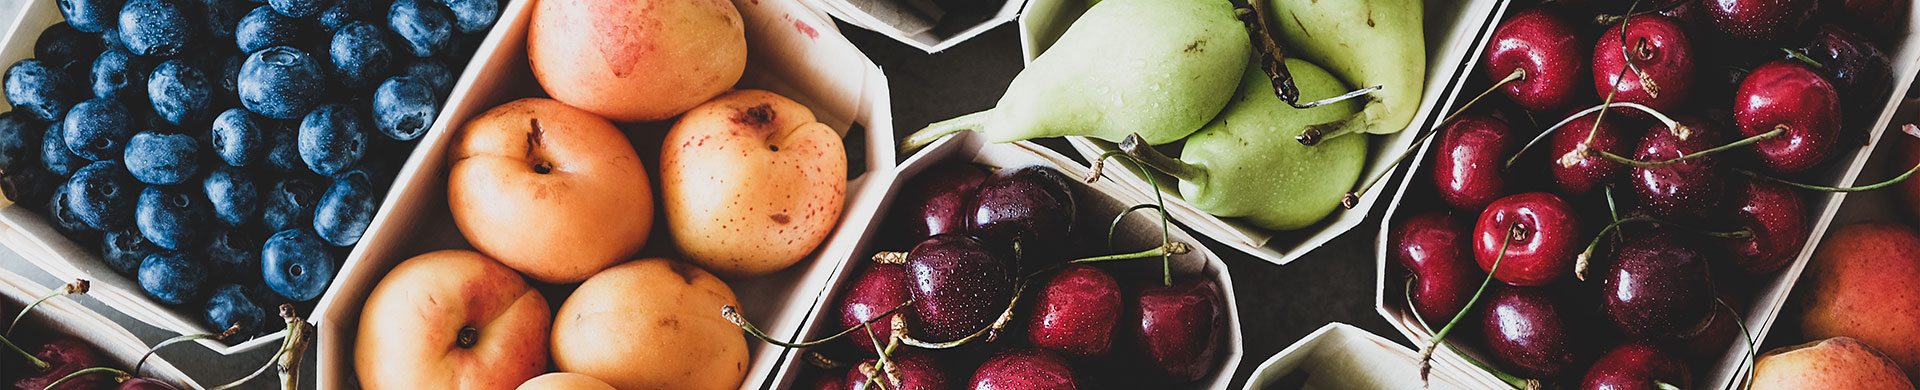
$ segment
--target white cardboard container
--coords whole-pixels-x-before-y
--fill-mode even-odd
[[[1002,144],[987,143],[975,132],[961,132],[935,142],[903,162],[892,185],[885,188],[877,216],[857,242],[855,251],[838,261],[828,283],[829,289],[817,297],[813,310],[799,333],[811,341],[840,331],[834,304],[856,268],[878,251],[908,249],[880,247],[879,233],[894,199],[913,176],[941,162],[961,160],[1002,168],[1038,165],[1054,168],[1070,178],[1086,178],[1090,170],[1069,158],[1043,146],[1024,141]],[[1232,282],[1226,264],[1210,250],[1177,226],[1170,226],[1171,240],[1191,244],[1194,251],[1173,257],[1172,270],[1177,275],[1201,274],[1218,282],[1227,309],[1221,349],[1214,370],[1198,382],[1202,388],[1223,389],[1229,384],[1244,354],[1240,319]],[[1090,184],[1075,179],[1079,223],[1075,226],[1087,226],[1092,220],[1103,228],[1114,214],[1131,205],[1152,203],[1152,197],[1127,188],[1107,179]],[[1153,242],[1142,245],[1124,245],[1129,240],[1117,239],[1123,248],[1114,248],[1114,253],[1150,249],[1158,243],[1159,221],[1152,212],[1137,212],[1129,215],[1121,227],[1122,236],[1153,237]],[[804,349],[788,354],[779,373],[769,381],[775,389],[792,388],[808,364],[801,359]],[[1086,194],[1104,195],[1106,199],[1087,199]]]
[[[1409,160],[1410,167],[1390,205],[1376,241],[1377,281],[1376,309],[1413,343],[1424,343],[1432,337],[1432,331],[1414,319],[1407,307],[1401,278],[1406,272],[1391,257],[1391,235],[1395,226],[1406,217],[1423,210],[1404,210],[1407,197],[1434,197],[1431,177],[1424,166],[1433,147],[1430,143]],[[1744,323],[1756,340],[1764,340],[1816,248],[1834,224],[1842,203],[1850,194],[1795,190],[1802,195],[1811,221],[1809,238],[1790,266],[1772,275],[1756,277],[1751,304],[1744,312]],[[1801,177],[1832,178],[1826,185],[1853,186],[1868,166],[1869,156],[1877,149],[1882,149],[1880,142],[1883,136],[1903,136],[1892,121],[1920,67],[1920,42],[1910,30],[1896,42],[1904,42],[1896,47],[1883,47],[1893,64],[1894,87],[1876,120],[1867,144],[1859,147],[1839,146],[1829,158],[1829,162]],[[1743,359],[1754,346],[1736,340],[1728,352],[1720,358],[1712,370],[1694,373],[1696,389],[1732,389],[1752,367],[1750,359]],[[1490,374],[1473,367],[1460,355],[1448,348],[1435,353],[1435,371],[1445,370],[1461,373],[1488,386],[1505,387]],[[1478,67],[1490,30],[1479,40],[1464,69]],[[1510,0],[1501,0],[1493,21],[1503,20],[1506,13],[1519,11],[1509,7]],[[1479,91],[1466,91],[1464,86],[1475,80],[1463,77],[1456,81],[1455,93],[1474,94]],[[1909,15],[1911,25],[1920,26],[1920,8]],[[1862,182],[1877,182],[1892,175],[1869,175]],[[1854,215],[1839,220],[1861,220],[1868,216]],[[1880,197],[1874,191],[1850,195]]]
[[[1427,3],[1424,34],[1427,41],[1426,82],[1418,112],[1405,132],[1370,137],[1368,161],[1359,181],[1377,175],[1392,175],[1396,166],[1387,165],[1417,138],[1416,130],[1424,128],[1445,115],[1437,108],[1449,106],[1456,97],[1454,81],[1470,69],[1460,66],[1478,36],[1489,31],[1496,0],[1461,0]],[[1362,222],[1385,190],[1386,178],[1362,195],[1354,209],[1337,209],[1317,224],[1295,231],[1269,231],[1231,219],[1223,219],[1203,212],[1180,198],[1176,178],[1155,172],[1154,181],[1167,196],[1169,210],[1176,220],[1202,235],[1215,239],[1233,248],[1275,264],[1284,265],[1350,230]],[[1022,51],[1029,63],[1062,35],[1070,24],[1089,8],[1089,0],[1032,0],[1019,19],[1022,36]],[[1117,147],[1113,142],[1078,136],[1066,137],[1080,155],[1089,160]],[[1150,192],[1153,188],[1132,169],[1108,169],[1107,174],[1136,191]]]
[[[130,371],[143,355],[148,351],[149,347],[127,329],[87,308],[75,299],[83,299],[84,295],[68,295],[47,300],[39,305],[17,326],[18,334],[27,335],[45,332],[75,336],[93,346],[114,368]],[[40,286],[25,276],[0,268],[0,301],[4,301],[5,310],[0,314],[9,320],[18,314],[18,310],[52,291],[56,286]],[[147,360],[145,367],[134,375],[162,381],[184,390],[204,390],[204,388],[175,366],[156,354]],[[25,347],[34,340],[15,338],[13,342]],[[92,283],[93,288],[101,287],[99,283]]]
[[[773,337],[791,339],[841,260],[851,252],[893,176],[895,156],[890,102],[884,74],[824,18],[791,0],[735,0],[743,19],[750,53],[745,73],[737,87],[770,90],[810,107],[819,120],[846,135],[851,167],[865,171],[848,183],[845,207],[838,225],[814,254],[786,270],[757,278],[728,281],[748,318]],[[464,74],[442,116],[401,171],[386,211],[375,223],[354,254],[362,261],[351,262],[341,269],[327,298],[322,299],[317,381],[320,389],[359,389],[352,362],[360,310],[373,287],[396,264],[415,255],[439,249],[471,248],[454,225],[446,202],[447,152],[455,129],[490,108],[523,97],[545,96],[529,67],[524,43],[534,2],[515,0],[503,9],[501,21]],[[757,389],[782,359],[784,351],[755,341],[750,348],[751,367],[740,389]],[[653,161],[667,123],[622,125],[646,161]],[[658,218],[646,253],[673,246],[665,237],[666,228]],[[658,167],[649,162],[649,177],[657,180]]]
[[[939,31],[935,28],[944,14],[928,0],[802,0],[809,6],[824,12],[849,24],[876,32],[929,53],[939,52],[979,35],[995,27],[1015,19],[1026,0],[1006,0],[1002,6],[976,23],[954,32]]]
[[[1326,325],[1277,353],[1259,366],[1246,383],[1244,390],[1262,390],[1279,387],[1287,376],[1295,372],[1305,372],[1306,377],[1302,389],[1378,390],[1419,389],[1445,390],[1478,388],[1458,379],[1446,372],[1433,372],[1425,383],[1419,376],[1419,353],[1379,336],[1345,323],[1334,322]]]

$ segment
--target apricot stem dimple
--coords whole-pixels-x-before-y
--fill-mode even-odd
[[[463,348],[471,348],[477,345],[479,335],[477,330],[471,326],[464,326],[457,332],[456,346]]]
[[[533,171],[538,174],[547,174],[551,173],[552,169],[551,163],[543,160],[536,160],[532,166]]]

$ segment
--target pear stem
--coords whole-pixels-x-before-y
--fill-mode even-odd
[[[1502,241],[1501,248],[1487,274],[1473,296],[1469,300],[1454,316],[1445,326],[1433,335],[1427,346],[1422,349],[1420,361],[1420,371],[1423,381],[1427,379],[1432,369],[1431,362],[1432,356],[1444,339],[1477,303],[1486,291],[1499,267],[1510,244],[1516,239],[1520,233],[1517,223],[1510,223],[1506,239]]]
[[[1609,160],[1626,165],[1643,168],[1654,168],[1673,164],[1699,157],[1711,155],[1749,145],[1785,134],[1785,129],[1777,128],[1768,132],[1745,138],[1735,142],[1709,149],[1703,150],[1667,160],[1653,161],[1640,161],[1622,156],[1603,150],[1590,150],[1595,154]]]
[[[1142,164],[1181,180],[1198,183],[1204,180],[1207,174],[1206,169],[1165,155],[1150,146],[1137,132],[1130,135],[1119,144],[1119,148]]]
[[[76,371],[56,380],[48,385],[44,390],[50,390],[73,379],[81,376],[99,373],[104,373],[113,374],[115,382],[124,382],[132,377],[132,375],[124,371],[107,367],[91,367]]]
[[[1269,79],[1276,97],[1291,106],[1299,99],[1299,93],[1284,62],[1285,52],[1274,40],[1269,28],[1266,24],[1267,20],[1259,2],[1248,2],[1248,8],[1238,12],[1236,16],[1242,21],[1252,43],[1254,59]]]
[[[729,305],[721,307],[721,316],[731,323],[741,328],[752,337],[768,343],[786,348],[806,348],[830,342],[853,333],[865,327],[870,324],[892,315],[910,306],[914,300],[910,299],[878,315],[873,318],[822,339],[811,341],[792,343],[782,342],[771,337],[755,326],[740,313],[734,306]]]
[[[1517,68],[1508,75],[1463,104],[1434,126],[1426,130],[1424,134],[1415,142],[1403,150],[1388,166],[1397,166],[1401,164],[1417,150],[1427,144],[1446,124],[1451,122],[1459,115],[1485,97],[1496,91],[1508,83],[1526,80],[1526,71],[1522,68]],[[1381,170],[1353,190],[1343,195],[1341,204],[1344,209],[1351,209],[1357,206],[1361,196],[1366,193],[1390,172],[1390,170]]]
[[[41,297],[21,309],[9,324],[3,335],[11,336],[12,332],[25,317],[30,312],[42,303],[55,297],[64,296],[72,294],[84,294],[90,290],[90,282],[85,279],[75,279],[75,281],[64,284],[55,288],[47,295]]]
[[[928,145],[946,136],[963,131],[981,129],[985,124],[992,109],[973,113],[950,119],[930,124],[926,127],[911,134],[902,141],[900,146],[902,151],[912,151]]]

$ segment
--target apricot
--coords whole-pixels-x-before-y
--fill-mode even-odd
[[[400,389],[508,390],[546,370],[549,327],[552,323],[547,300],[514,271],[477,252],[462,250],[444,250],[418,255],[395,266],[370,292],[361,313],[355,338],[353,361],[361,386],[368,390]]]
[[[519,386],[516,390],[616,390],[615,388],[604,382],[590,376],[574,373],[556,372],[542,375],[529,380]]]
[[[1907,376],[1887,357],[1866,344],[1850,338],[1840,337],[1770,351],[1760,357],[1755,366],[1751,390],[1798,389],[1901,390],[1915,389]]]
[[[748,55],[742,18],[729,0],[538,0],[531,17],[526,46],[533,74],[550,97],[620,122],[655,121],[671,118],[727,90],[741,78]]]
[[[1920,376],[1920,328],[1920,235],[1905,225],[1880,222],[1868,222],[1843,227],[1828,237],[1815,253],[1803,276],[1800,294],[1804,309],[1801,319],[1802,336],[1809,340],[1844,336],[1856,339],[1884,353],[1900,366],[1908,376]]]
[[[720,315],[723,306],[739,306],[733,291],[718,278],[690,264],[667,259],[653,258],[629,262],[608,269],[585,280],[559,308],[552,334],[552,358],[558,370],[591,376],[622,390],[659,389],[736,389],[746,375],[748,352],[743,332]]]

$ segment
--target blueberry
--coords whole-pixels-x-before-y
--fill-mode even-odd
[[[456,74],[440,61],[435,59],[423,58],[410,62],[400,74],[401,75],[419,80],[425,81],[440,98],[445,99],[450,95],[454,86]]]
[[[374,1],[344,0],[332,1],[332,5],[314,17],[319,26],[329,33],[334,32],[356,21],[369,20],[373,12]]]
[[[271,231],[311,227],[312,214],[322,190],[316,183],[304,178],[283,178],[268,189],[262,196],[261,223]]]
[[[457,22],[458,30],[463,33],[476,33],[488,30],[495,22],[500,13],[498,0],[438,0],[451,10]]]
[[[432,57],[447,49],[452,38],[453,22],[452,12],[444,6],[431,0],[395,0],[388,9],[388,27],[405,41],[412,54],[417,57]]]
[[[39,60],[27,59],[15,63],[8,68],[4,78],[5,97],[12,105],[15,111],[24,111],[30,118],[44,122],[49,122],[58,119],[75,103],[79,100],[77,94],[72,93],[74,84],[68,73]]]
[[[304,229],[290,229],[281,231],[268,239],[262,251],[262,276],[267,286],[284,297],[297,302],[313,300],[323,293],[334,275],[336,267],[325,243],[312,233]]]
[[[96,34],[80,31],[72,23],[62,22],[51,25],[42,31],[38,37],[34,49],[34,58],[64,69],[75,63],[86,63],[106,49],[106,43]],[[111,11],[117,13],[117,8]]]
[[[29,147],[39,145],[46,129],[39,123],[26,119],[23,114],[8,112],[0,114],[0,172],[5,172],[27,167],[37,160],[38,154],[30,151]]]
[[[123,275],[136,275],[141,264],[147,256],[157,253],[160,249],[147,240],[144,235],[136,227],[127,229],[118,229],[105,233],[102,244],[102,257],[105,263],[115,271]]]
[[[298,150],[302,161],[315,173],[329,176],[343,171],[361,159],[367,142],[364,116],[357,110],[349,106],[335,103],[322,106],[309,113],[300,123],[298,133]]]
[[[89,225],[72,208],[73,201],[67,186],[61,185],[55,187],[53,195],[49,198],[44,210],[58,231],[76,243],[86,245],[98,239],[101,231]]]
[[[209,276],[204,266],[185,254],[177,252],[159,252],[147,256],[140,265],[138,277],[140,284],[150,297],[165,303],[179,305],[193,301],[203,295],[208,284]]]
[[[330,5],[333,0],[267,0],[267,5],[277,12],[285,16],[292,18],[304,18],[315,15]],[[347,1],[356,1],[354,0],[344,0]]]
[[[136,225],[149,241],[161,248],[180,250],[191,249],[205,232],[208,212],[205,200],[201,199],[199,189],[183,186],[155,186],[147,186],[140,194],[136,211]]]
[[[95,98],[77,104],[66,115],[62,123],[62,136],[68,149],[72,154],[94,161],[114,160],[119,158],[133,133],[127,108],[122,104],[112,100]]]
[[[236,46],[241,52],[250,53],[276,46],[292,45],[298,43],[304,31],[304,23],[280,14],[265,6],[260,6],[245,14],[238,22],[234,35]]]
[[[47,131],[42,139],[40,159],[44,168],[49,172],[62,177],[73,175],[74,171],[86,165],[89,161],[70,152],[64,137],[63,122],[55,122],[47,127]]]
[[[198,147],[193,137],[183,134],[166,134],[150,132],[142,132],[133,136],[127,145],[123,160],[132,176],[141,182],[154,185],[171,185],[185,182],[199,171],[198,156]]]
[[[35,166],[28,166],[15,169],[9,169],[0,174],[0,192],[8,199],[18,204],[35,205],[43,204],[63,183],[64,178],[53,174],[41,167]]]
[[[58,5],[66,21],[76,30],[91,33],[99,33],[115,26],[123,2],[118,0],[57,0]]]
[[[119,10],[118,29],[121,42],[132,53],[144,56],[166,57],[178,54],[190,42],[194,27],[188,19],[183,9],[172,0],[130,0]]]
[[[120,48],[112,48],[101,53],[92,64],[90,75],[93,97],[113,100],[124,103],[136,103],[145,104],[148,100],[146,93],[146,83],[153,66],[144,58],[136,56]]]
[[[224,226],[237,228],[252,223],[259,214],[260,208],[259,190],[251,176],[244,172],[231,167],[220,166],[209,171],[202,183],[204,192],[216,221]]]
[[[314,231],[326,241],[334,246],[347,247],[357,243],[370,223],[378,205],[372,190],[369,176],[364,171],[356,170],[341,175],[335,179],[332,185],[320,199],[314,211]]]
[[[253,299],[242,286],[235,284],[224,284],[214,288],[206,303],[205,319],[216,329],[236,328],[238,330],[231,337],[236,340],[247,340],[265,333],[270,326],[268,309]]]
[[[163,62],[155,68],[148,80],[148,94],[154,110],[170,123],[183,126],[200,123],[210,116],[211,86],[205,73],[182,60],[176,59]]]
[[[268,152],[264,147],[265,128],[261,125],[271,123],[258,119],[249,111],[238,108],[232,108],[221,113],[213,122],[209,133],[211,150],[230,166],[244,167],[260,160]]]
[[[65,185],[68,192],[68,205],[77,217],[96,230],[112,230],[128,225],[135,210],[136,202],[140,196],[138,182],[132,178],[122,165],[114,161],[100,161],[88,165],[75,172]]]
[[[399,141],[409,141],[419,138],[431,127],[438,112],[438,104],[435,94],[426,82],[409,77],[402,76],[388,79],[377,88],[372,103],[373,115],[376,127],[386,136]]]
[[[212,232],[205,242],[202,252],[206,257],[208,268],[217,279],[239,281],[252,281],[257,279],[261,272],[259,252],[263,244],[248,231],[229,229],[220,229]]]
[[[274,119],[293,119],[306,114],[315,107],[322,93],[321,70],[319,65],[303,51],[289,47],[281,46],[266,49],[253,53],[241,68],[238,80],[239,96],[243,105],[253,112]]]
[[[213,65],[209,69],[217,69],[217,83],[219,95],[230,99],[238,94],[238,76],[248,56],[243,53],[236,52]]]
[[[387,45],[384,31],[374,25],[363,22],[354,22],[336,31],[332,37],[329,51],[331,68],[336,76],[343,78],[342,85],[357,88],[367,86],[378,81],[390,71],[392,64],[392,55]]]
[[[253,6],[241,0],[198,0],[201,6],[203,20],[206,30],[215,41],[221,42],[232,41],[235,37],[235,33],[239,21]]]
[[[266,165],[272,171],[277,173],[286,174],[310,172],[299,155],[297,130],[277,130],[269,132],[265,146],[267,150]]]

